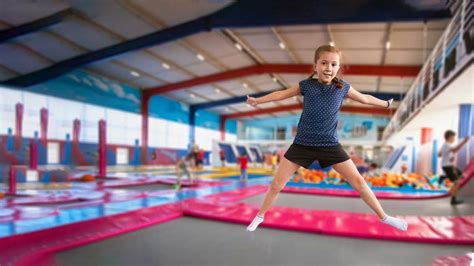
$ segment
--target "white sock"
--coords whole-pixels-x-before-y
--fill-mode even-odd
[[[258,226],[258,225],[264,221],[264,217],[262,216],[256,215],[256,216],[251,223],[247,228],[246,230],[250,232],[255,231]]]
[[[406,231],[408,228],[407,222],[405,220],[387,215],[386,216],[386,217],[380,220],[381,222],[392,226],[402,231]]]

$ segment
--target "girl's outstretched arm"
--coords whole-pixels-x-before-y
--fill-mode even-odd
[[[268,102],[277,101],[283,100],[294,96],[300,95],[300,89],[299,84],[296,84],[284,90],[276,91],[261,97],[256,98],[247,96],[247,102],[249,105],[256,106],[256,105]]]
[[[347,97],[353,100],[361,103],[375,106],[379,107],[388,108],[391,106],[393,99],[387,100],[381,100],[371,95],[361,93],[356,90],[351,86],[347,94]]]

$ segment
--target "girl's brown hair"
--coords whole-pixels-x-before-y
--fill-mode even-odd
[[[334,46],[328,45],[323,45],[319,47],[318,47],[316,51],[315,50],[314,60],[314,64],[316,64],[318,59],[319,59],[321,54],[324,52],[330,52],[337,53],[341,61],[342,57],[342,53],[339,49]],[[337,89],[342,89],[343,87],[343,83],[341,79],[337,77],[340,73],[341,71],[341,67],[338,71],[338,72],[332,81],[336,84]],[[312,73],[308,78],[312,78],[316,73],[314,69]]]

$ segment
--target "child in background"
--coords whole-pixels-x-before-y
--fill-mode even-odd
[[[248,160],[247,155],[244,154],[244,155],[239,158],[240,172],[241,172],[240,179],[242,181],[247,181],[248,179],[248,171],[247,173],[248,165]]]
[[[204,150],[203,149],[199,149],[197,155],[197,160],[196,164],[198,169],[202,169],[203,167],[204,154]]]
[[[440,150],[438,154],[439,157],[442,157],[441,164],[443,171],[445,175],[441,176],[438,182],[441,185],[445,178],[447,178],[453,182],[453,185],[450,190],[450,194],[452,195],[451,201],[451,205],[461,204],[463,201],[456,198],[460,183],[459,184],[459,180],[462,175],[462,173],[459,169],[455,167],[454,162],[454,156],[461,148],[465,144],[470,140],[470,136],[466,136],[457,146],[453,147],[452,146],[455,141],[456,132],[449,130],[447,130],[444,135],[445,141]]]
[[[380,169],[379,169],[377,164],[375,163],[371,163],[369,166],[367,175],[370,177],[373,176],[380,176],[381,174]]]
[[[274,152],[271,157],[272,172],[275,173],[278,162],[278,154],[277,156],[276,152]]]
[[[221,162],[221,166],[224,167],[225,165],[225,153],[223,149],[220,149],[219,154],[219,155]]]
[[[179,189],[181,188],[182,180],[182,175],[185,174],[188,178],[190,184],[194,183],[193,182],[193,176],[191,172],[189,171],[188,167],[190,166],[192,158],[192,154],[187,155],[187,156],[179,158],[176,163],[176,174],[178,181],[177,185],[175,185],[175,189]]]

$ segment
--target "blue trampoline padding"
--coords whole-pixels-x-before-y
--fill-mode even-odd
[[[4,217],[11,216],[15,213],[15,210],[7,208],[0,208],[0,217]]]
[[[89,200],[100,199],[104,197],[105,195],[105,193],[104,192],[94,191],[85,191],[81,192],[75,191],[74,196],[76,196],[81,199],[85,200]]]
[[[407,194],[411,194],[415,193],[418,194],[423,193],[428,194],[432,194],[447,193],[447,189],[433,190],[419,189],[415,189],[411,187],[394,188],[386,187],[372,187],[370,188],[374,191],[389,192],[398,192]],[[343,189],[352,189],[351,185],[346,184],[338,185],[322,183],[316,184],[305,183],[293,182],[289,182],[288,181],[287,186],[303,187],[307,187],[309,188],[314,187],[318,188]]]

